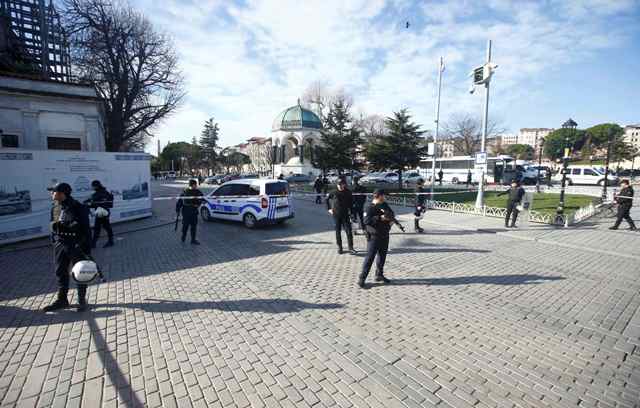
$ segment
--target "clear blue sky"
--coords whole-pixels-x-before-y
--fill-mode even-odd
[[[500,65],[492,83],[490,113],[514,133],[521,127],[557,127],[571,116],[582,127],[609,121],[623,125],[640,122],[640,0],[605,0],[487,1],[323,0],[242,1],[212,0],[133,0],[132,5],[140,9],[158,27],[174,37],[188,84],[189,96],[181,110],[157,128],[161,142],[187,140],[198,135],[205,119],[212,115],[220,124],[223,145],[237,144],[253,136],[269,136],[272,119],[283,109],[292,105],[310,83],[323,80],[329,88],[342,89],[354,96],[356,113],[389,115],[395,110],[406,106],[426,129],[433,129],[438,58],[444,55],[446,66],[443,89],[442,122],[455,113],[466,112],[480,116],[482,93],[469,94],[467,72],[484,61],[486,39],[493,39],[493,60]],[[155,153],[155,142],[147,149]]]

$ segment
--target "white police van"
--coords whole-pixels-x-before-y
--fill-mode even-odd
[[[289,194],[288,182],[279,180],[247,179],[239,179],[224,183],[215,190],[205,196],[205,201],[200,208],[200,214],[205,221],[216,219],[235,221],[241,221],[248,228],[253,228],[262,224],[269,224],[282,223],[294,217],[294,211]]]

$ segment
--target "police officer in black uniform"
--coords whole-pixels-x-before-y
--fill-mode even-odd
[[[621,189],[616,199],[617,204],[618,202],[617,218],[615,223],[612,227],[608,228],[612,230],[617,230],[623,219],[627,221],[630,230],[637,230],[634,222],[630,216],[630,210],[633,204],[633,200],[634,190],[630,185],[629,180],[621,180]]]
[[[189,187],[183,191],[176,203],[176,213],[182,212],[183,219],[181,241],[185,243],[187,232],[190,228],[191,236],[191,245],[200,245],[200,242],[196,238],[198,218],[198,211],[200,206],[203,201],[203,194],[197,187],[197,182],[194,178],[189,181]]]
[[[50,224],[54,255],[55,268],[58,284],[58,290],[57,299],[42,310],[46,312],[68,308],[70,305],[67,297],[69,288],[70,269],[76,262],[87,259],[91,249],[91,231],[88,208],[71,197],[72,188],[68,183],[59,183],[50,189],[54,203],[51,212]],[[88,285],[77,284],[78,295],[78,311],[83,312],[87,310],[86,294]]]
[[[519,182],[514,178],[511,183],[511,187],[507,190],[498,194],[498,196],[508,194],[508,199],[506,207],[505,227],[510,228],[508,227],[515,228],[516,219],[519,213],[517,206],[521,204],[523,198],[526,191],[521,187]],[[509,225],[509,220],[511,217],[511,225]]]
[[[367,254],[364,260],[362,270],[357,283],[360,288],[366,289],[365,281],[369,273],[374,260],[377,255],[376,264],[376,271],[375,282],[388,283],[391,281],[384,276],[384,266],[389,244],[389,233],[392,225],[395,221],[395,216],[393,211],[385,201],[385,194],[383,190],[378,189],[373,192],[373,202],[366,208],[364,221],[367,235]]]
[[[83,203],[87,204],[90,208],[96,209],[101,207],[107,210],[108,215],[103,217],[95,217],[93,238],[91,247],[95,248],[101,232],[101,228],[104,228],[108,236],[108,241],[102,248],[110,247],[114,245],[114,238],[112,228],[110,222],[110,209],[113,208],[113,195],[103,186],[99,180],[94,180],[91,184],[94,192],[90,198]]]
[[[322,196],[324,185],[323,187],[323,182],[320,176],[317,176],[314,182],[313,188],[316,193],[315,204],[321,204],[322,202]]]
[[[366,200],[366,188],[359,183],[360,178],[356,176],[353,180],[353,185],[352,189],[353,193],[353,200],[352,215],[355,222],[359,223],[360,229],[365,233],[364,218],[364,207]]]
[[[353,254],[357,254],[353,246],[353,237],[351,227],[350,212],[353,205],[353,199],[352,192],[347,188],[347,184],[345,178],[340,178],[337,187],[337,191],[328,195],[326,202],[328,212],[333,215],[335,224],[336,240],[338,247],[338,254],[342,254],[343,250],[341,234],[343,227],[347,235],[349,253]]]
[[[414,229],[416,233],[422,233],[425,231],[420,227],[419,222],[420,218],[426,210],[426,201],[427,195],[425,194],[426,190],[424,187],[424,179],[418,179],[416,186],[416,201],[414,215]]]
[[[439,185],[442,185],[443,177],[443,171],[441,168],[438,173],[438,179]]]

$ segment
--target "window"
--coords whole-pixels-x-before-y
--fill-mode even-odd
[[[222,186],[213,192],[210,194],[215,197],[218,196],[224,196],[231,195],[235,186],[234,184],[230,184]]]
[[[288,194],[287,187],[289,185],[285,182],[274,182],[270,183],[265,184],[265,191],[267,195],[286,195]]]
[[[580,175],[580,173],[581,169],[577,168],[573,168],[575,169],[572,169],[572,175]]]
[[[19,139],[17,135],[9,134],[2,134],[1,143],[2,147],[7,148],[18,148],[19,146]]]
[[[50,137],[47,137],[47,145],[48,149],[53,150],[74,150],[81,151],[81,142],[79,138]]]
[[[254,196],[259,195],[260,195],[260,186],[256,185],[250,185],[248,195]]]
[[[584,171],[583,175],[596,176],[598,175],[594,170],[588,169],[584,169]]]

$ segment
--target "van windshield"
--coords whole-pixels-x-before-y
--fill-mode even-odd
[[[272,183],[267,183],[265,186],[265,191],[266,195],[280,195],[284,196],[288,195],[288,183],[284,182],[270,182]]]

